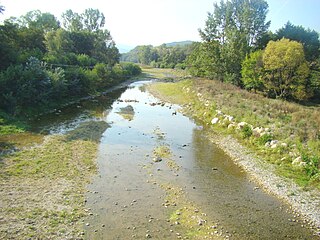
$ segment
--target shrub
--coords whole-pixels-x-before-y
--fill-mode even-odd
[[[306,163],[305,168],[305,170],[307,174],[310,178],[316,175],[317,174],[319,174],[319,166],[320,160],[318,156],[311,156],[303,152],[302,153],[302,160]]]
[[[261,136],[260,137],[258,140],[258,141],[260,145],[264,145],[268,142],[272,141],[273,137],[271,134],[265,134]]]
[[[253,132],[251,127],[247,124],[242,128],[242,134],[243,138],[248,138],[252,136]]]

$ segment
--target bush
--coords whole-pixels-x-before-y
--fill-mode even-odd
[[[253,132],[251,127],[247,124],[242,128],[242,137],[244,138],[248,138],[252,136]]]
[[[305,168],[305,170],[307,174],[310,178],[318,174],[319,174],[319,165],[320,161],[318,156],[310,156],[307,154],[303,152],[302,153],[302,161],[306,163]]]
[[[120,65],[123,69],[124,70],[128,77],[135,76],[141,74],[142,71],[140,67],[136,64],[132,63],[131,63],[124,62],[120,63]]]
[[[260,145],[264,145],[268,142],[272,141],[273,137],[271,134],[265,134],[261,136],[258,140],[258,141]]]

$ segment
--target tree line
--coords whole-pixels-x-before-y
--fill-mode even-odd
[[[166,44],[156,47],[150,45],[137,47],[128,53],[122,55],[121,60],[140,63],[162,68],[186,68],[191,75],[213,79],[234,84],[240,87],[263,94],[269,97],[299,101],[310,99],[320,101],[320,50],[319,33],[301,26],[296,26],[289,22],[274,33],[269,30],[270,21],[266,21],[268,10],[268,3],[264,0],[222,0],[218,3],[214,3],[214,11],[208,14],[204,29],[199,30],[202,41],[183,46],[167,46]]]
[[[129,52],[122,55],[120,59],[123,61],[138,63],[147,65],[151,65],[152,67],[161,68],[179,68],[184,69],[186,68],[185,61],[188,55],[190,55],[193,50],[193,46],[191,41],[184,42],[180,42],[173,44],[164,44],[155,47],[151,45],[144,45],[138,46]]]
[[[204,29],[199,30],[202,40],[188,58],[187,63],[192,66],[189,70],[193,75],[207,77],[229,82],[252,91],[259,92],[269,97],[293,100],[302,100],[311,99],[320,100],[320,48],[319,35],[316,31],[293,25],[289,22],[275,33],[268,31],[270,23],[265,20],[268,12],[268,5],[265,0],[229,0],[214,4],[214,11],[208,14]]]
[[[87,9],[81,14],[68,10],[61,15],[61,23],[52,13],[43,13],[38,10],[29,12],[20,17],[13,17],[6,19],[0,27],[0,109],[13,115],[17,115],[38,113],[59,105],[64,102],[103,90],[141,72],[140,67],[130,63],[119,63],[120,54],[109,31],[105,29],[105,18],[103,13],[96,9]],[[5,8],[1,6],[0,11],[4,12]]]

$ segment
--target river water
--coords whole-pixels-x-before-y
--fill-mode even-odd
[[[175,239],[179,238],[186,239],[256,239],[316,239],[308,229],[301,226],[304,222],[289,211],[287,206],[272,196],[265,193],[249,180],[244,172],[232,162],[229,157],[206,138],[205,129],[178,112],[179,106],[162,103],[145,91],[143,86],[149,82],[140,81],[132,84],[127,89],[121,89],[93,101],[82,102],[79,106],[63,111],[56,117],[49,116],[42,126],[38,121],[38,127],[49,132],[62,132],[77,126],[80,122],[96,119],[107,121],[111,126],[103,133],[98,151],[98,173],[88,187],[86,207],[89,214],[84,224],[86,239]],[[208,235],[196,238],[193,230],[188,232],[188,227],[182,226],[178,221],[172,220],[172,213],[180,209],[187,209],[191,205],[200,210],[206,220],[199,223],[199,227],[208,229]],[[179,189],[182,198],[171,206],[167,206],[168,198],[172,189]],[[169,159],[155,159],[154,150],[158,148],[170,149]],[[130,106],[131,112],[122,112]]]

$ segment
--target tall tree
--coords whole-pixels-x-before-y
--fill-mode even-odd
[[[91,32],[97,31],[105,26],[105,18],[103,13],[101,13],[98,9],[94,9],[90,8],[88,9],[86,9],[82,15],[81,15],[83,19],[84,28],[88,30],[89,31],[93,31]]]
[[[60,23],[59,22],[53,14],[49,13],[43,13],[39,10],[33,10],[35,11],[30,11],[25,14],[18,19],[17,20],[18,24],[23,27],[40,29],[45,32],[46,32],[58,29],[60,27]]]
[[[62,23],[64,28],[69,31],[80,31],[83,29],[82,16],[77,13],[75,13],[70,9],[68,10],[62,14]]]
[[[266,1],[262,0],[234,0],[226,1],[221,0],[220,4],[215,3],[213,13],[209,13],[203,30],[199,30],[202,40],[206,42],[216,42],[215,47],[220,48],[212,51],[216,52],[220,52],[219,61],[221,61],[224,68],[223,76],[219,76],[226,81],[232,82],[237,85],[241,85],[240,77],[241,64],[247,54],[259,44],[259,40],[262,38],[269,28],[270,22],[266,22],[266,17],[268,10],[268,5]]]
[[[262,49],[257,51],[253,52],[246,56],[246,58],[243,62],[242,65],[242,69],[241,71],[243,83],[245,88],[249,90],[252,90],[256,92],[258,90],[262,90],[264,86],[263,81],[264,70],[263,67],[263,53]]]

